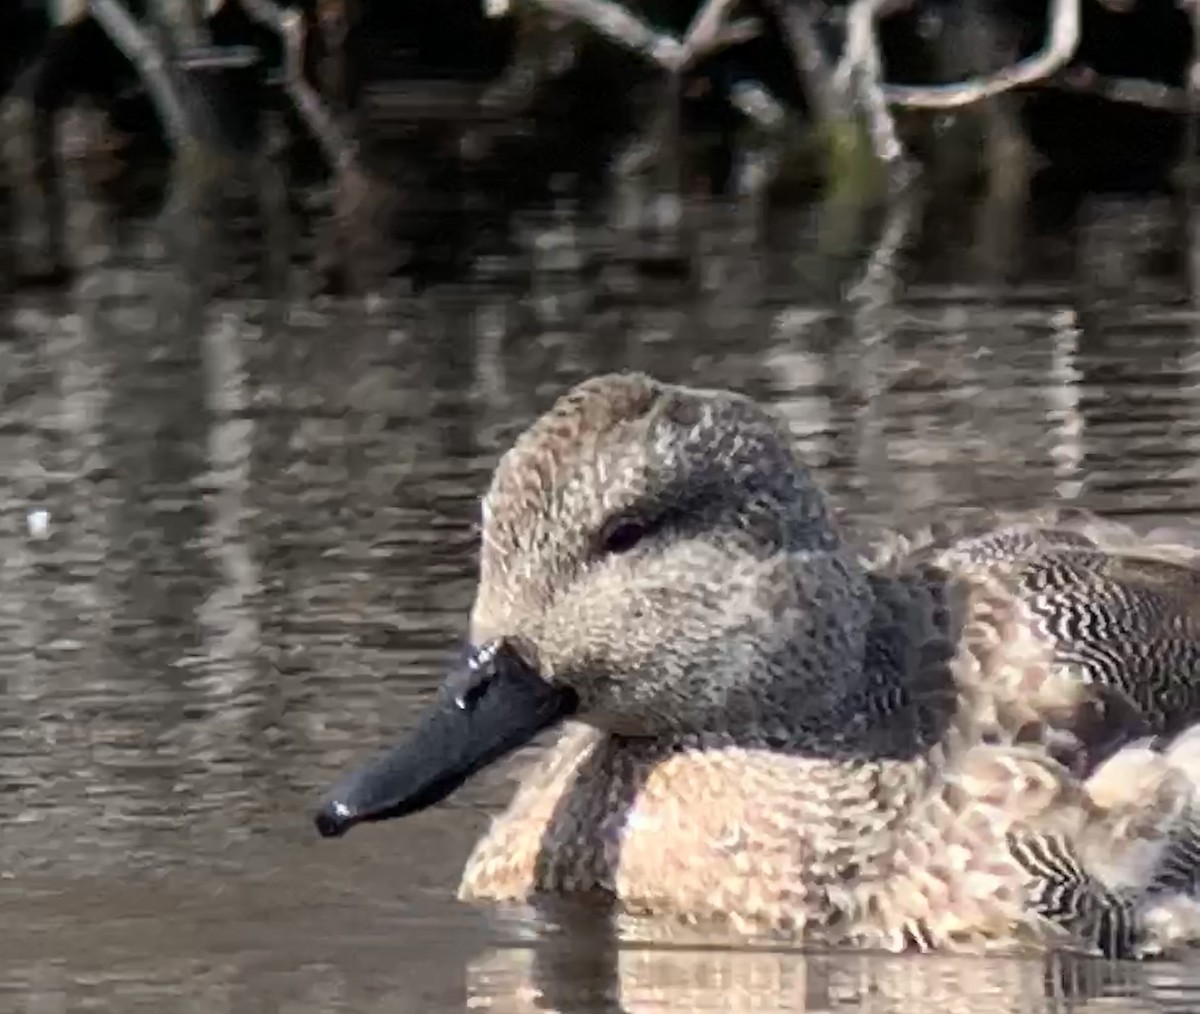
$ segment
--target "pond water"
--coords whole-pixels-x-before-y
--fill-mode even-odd
[[[478,500],[497,456],[523,426],[573,382],[599,371],[639,367],[667,379],[742,388],[778,408],[843,512],[870,521],[905,522],[982,505],[1021,508],[1063,497],[1146,526],[1200,514],[1200,338],[1185,211],[1163,198],[1106,198],[1049,237],[1022,223],[999,261],[973,243],[960,206],[947,212],[918,194],[862,219],[853,242],[830,254],[828,210],[774,211],[762,236],[722,209],[701,209],[691,273],[646,272],[569,202],[525,213],[513,251],[451,282],[359,300],[308,299],[299,288],[202,300],[149,219],[109,230],[96,206],[78,206],[71,229],[86,266],[69,294],[20,294],[8,300],[0,344],[0,1007],[9,1012],[196,1012],[685,1011],[1192,1011],[1200,1008],[1200,962],[1124,966],[1056,958],[1030,961],[812,953],[693,938],[655,945],[634,943],[587,913],[474,910],[452,900],[464,858],[526,758],[499,765],[433,811],[326,843],[311,829],[310,808],[331,777],[411,721],[459,644],[472,594]]]

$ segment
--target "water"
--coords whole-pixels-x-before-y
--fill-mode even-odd
[[[186,274],[166,257],[152,221],[110,230],[96,206],[78,205],[72,229],[87,266],[73,294],[14,297],[0,341],[0,904],[0,1010],[130,1012],[669,1011],[1186,1011],[1200,1007],[1200,963],[1117,966],[1063,959],[1029,961],[804,953],[694,937],[641,944],[587,912],[477,911],[452,901],[461,864],[524,758],[487,772],[442,806],[398,824],[364,827],[337,843],[317,840],[308,816],[329,779],[412,720],[460,642],[472,593],[478,499],[497,455],[526,423],[575,380],[606,369],[643,368],[668,379],[741,388],[778,407],[843,512],[863,521],[906,522],[983,505],[1024,508],[1062,497],[1147,526],[1200,514],[1200,330],[1189,263],[1178,241],[1192,225],[1167,201],[1110,200],[1054,239],[1027,233],[998,263],[964,236],[963,215],[906,203],[853,224],[854,241],[830,252],[827,219],[810,209],[773,214],[765,242],[752,241],[738,217],[711,208],[694,240],[699,267],[690,278],[638,271],[604,233],[566,206],[527,213],[514,254],[480,262],[472,276],[421,291],[337,304],[286,294],[197,302]]]

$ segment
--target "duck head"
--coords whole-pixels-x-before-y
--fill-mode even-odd
[[[402,816],[441,801],[475,773],[569,716],[623,737],[664,739],[715,734],[735,739],[819,716],[843,690],[861,661],[872,602],[865,577],[838,538],[823,496],[792,451],[786,431],[754,402],[737,394],[661,384],[646,376],[625,374],[590,379],[564,396],[503,455],[483,502],[479,585],[470,620],[470,650],[416,725],[401,741],[347,776],[327,795],[315,818],[322,835],[337,836],[359,822]]]

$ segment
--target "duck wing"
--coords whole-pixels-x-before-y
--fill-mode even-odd
[[[1021,622],[1049,645],[1056,682],[1086,689],[1073,712],[1045,717],[1064,735],[1052,754],[1083,779],[1122,746],[1149,735],[1168,739],[1200,719],[1200,529],[1140,536],[1129,528],[1076,509],[1055,509],[1036,514],[979,516],[914,534],[896,531],[856,533],[860,559],[868,571],[886,581],[905,574],[940,574],[943,582],[959,577],[1001,584],[1025,614]]]
[[[1146,724],[1136,735],[1146,731],[1171,736],[1200,718],[1200,554],[1189,547],[1142,541],[1116,526],[1098,523],[1091,527],[1012,526],[957,542],[939,554],[938,562],[951,571],[968,572],[982,569],[1007,576],[1027,607],[1037,632],[1052,642],[1056,666],[1112,698],[1124,698]]]

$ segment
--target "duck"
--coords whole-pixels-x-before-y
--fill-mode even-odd
[[[729,927],[738,934],[890,950],[991,952],[1060,949],[1117,957],[1147,957],[1189,946],[1200,930],[1200,552],[1183,540],[1155,540],[1071,506],[856,540],[795,450],[784,423],[751,397],[620,372],[587,379],[561,396],[500,458],[481,502],[478,586],[469,617],[469,645],[411,729],[337,780],[315,809],[316,831],[334,839],[360,824],[397,819],[441,803],[479,772],[544,735],[553,738],[521,774],[513,798],[472,848],[457,897],[476,904],[532,903],[541,898],[598,899],[634,919]]]

